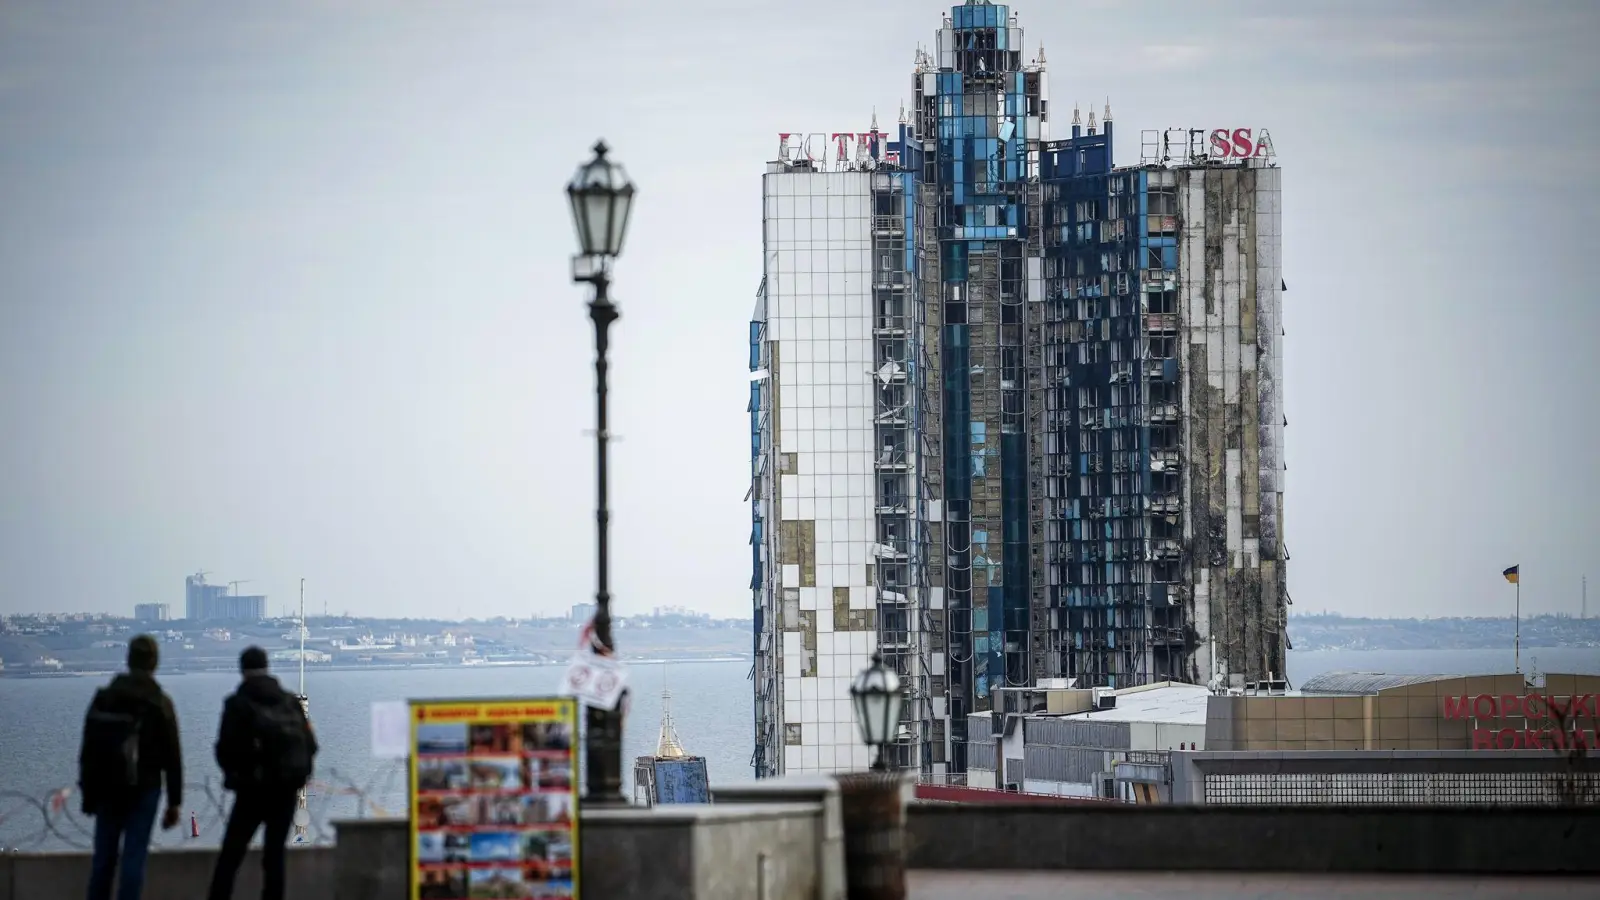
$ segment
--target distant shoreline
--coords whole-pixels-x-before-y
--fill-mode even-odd
[[[443,663],[307,664],[307,673],[358,671],[446,670],[560,667],[566,666],[567,662],[535,661],[489,661],[475,664]],[[105,677],[117,674],[120,670],[105,669],[58,671],[16,671],[0,669],[0,678],[33,679]],[[626,666],[737,662],[751,662],[751,657],[727,656],[707,657],[625,658],[621,661]],[[192,674],[237,673],[236,667],[227,665],[163,669],[157,673],[163,678]],[[281,672],[295,667],[295,663],[288,663],[274,670]]]

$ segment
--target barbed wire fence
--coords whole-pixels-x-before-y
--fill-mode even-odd
[[[332,768],[314,777],[307,789],[308,821],[304,843],[316,846],[334,843],[336,820],[404,816],[407,763],[404,759],[388,761],[372,770],[364,782]],[[0,789],[0,852],[63,851],[89,851],[93,846],[94,818],[83,814],[76,787],[66,785],[36,794]],[[154,830],[152,846],[158,848],[220,844],[231,803],[219,777],[209,777],[203,781],[184,783],[184,816],[172,831]]]

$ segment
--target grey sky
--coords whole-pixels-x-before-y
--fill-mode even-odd
[[[677,603],[728,616],[748,613],[747,321],[760,271],[760,174],[780,131],[861,131],[875,107],[887,127],[909,90],[913,49],[931,43],[945,3],[877,0],[849,6],[733,1],[101,3],[6,0],[0,14],[0,610],[128,610],[135,601],[181,601],[182,576],[202,567],[287,605],[303,575],[313,604],[371,614],[524,615],[587,600],[592,593],[592,357],[583,293],[566,279],[573,240],[561,188],[596,136],[605,135],[642,190],[616,289],[614,558],[620,611]],[[1045,43],[1055,126],[1064,132],[1073,100],[1114,107],[1120,164],[1136,162],[1140,128],[1268,126],[1285,169],[1287,537],[1294,608],[1364,614],[1490,614],[1510,610],[1501,567],[1523,564],[1525,609],[1576,611],[1580,574],[1599,576],[1599,360],[1591,241],[1600,223],[1596,175],[1599,6],[1588,3],[1131,3],[1016,2],[1031,50]]]

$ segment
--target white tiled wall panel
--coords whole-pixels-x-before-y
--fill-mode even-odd
[[[834,588],[848,588],[849,609],[873,609],[876,597],[866,575],[875,529],[873,503],[872,344],[871,174],[858,172],[784,172],[764,176],[766,292],[769,340],[776,346],[777,454],[795,454],[793,471],[780,476],[779,520],[814,523],[814,584],[802,585],[801,565],[774,566],[781,596],[793,597],[800,611],[815,615],[815,661],[811,666],[800,630],[783,633],[783,726],[799,725],[799,744],[792,743],[793,728],[778,729],[788,736],[782,754],[785,773],[828,772],[864,767],[869,761],[867,748],[860,743],[848,701],[848,685],[857,672],[869,665],[876,638],[870,631],[844,631],[834,619]]]

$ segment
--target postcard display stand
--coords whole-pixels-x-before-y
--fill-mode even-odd
[[[410,819],[412,835],[411,898],[415,900],[469,900],[473,898],[574,898],[579,897],[576,720],[577,702],[569,697],[506,700],[413,701],[411,705]]]

